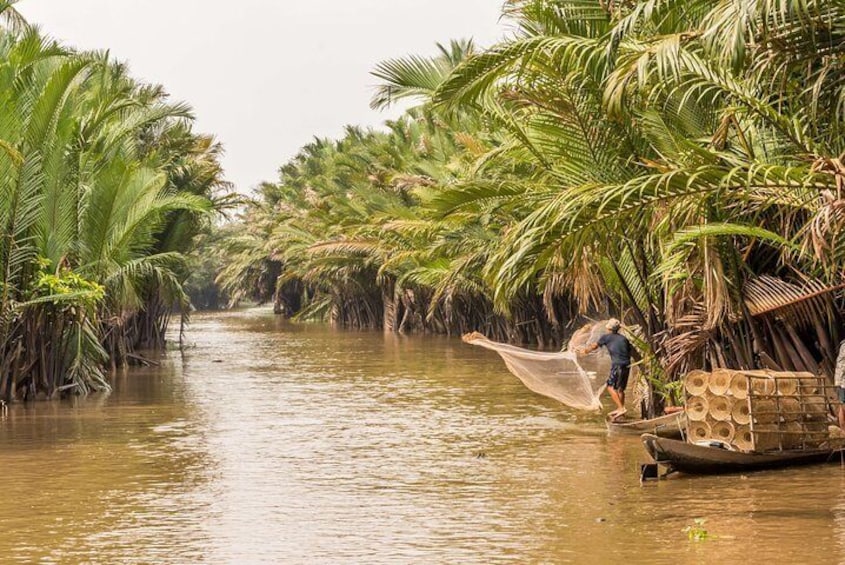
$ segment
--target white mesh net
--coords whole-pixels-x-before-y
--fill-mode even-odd
[[[596,342],[602,336],[609,333],[605,326],[606,321],[590,323],[585,325],[575,332],[570,339],[567,348],[568,351],[573,352],[580,348]]]
[[[587,373],[578,362],[577,355],[572,351],[552,353],[539,352],[528,350],[505,344],[491,341],[481,334],[475,332],[463,336],[463,340],[467,343],[495,351],[501,356],[509,370],[524,383],[526,387],[537,393],[554,399],[570,407],[583,410],[598,410],[602,407],[599,397],[605,387],[604,379],[598,378],[595,373]]]

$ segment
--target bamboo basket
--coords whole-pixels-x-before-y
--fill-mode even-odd
[[[730,444],[733,442],[735,435],[735,428],[734,424],[728,421],[721,421],[714,423],[711,427],[711,437],[720,441]]]
[[[751,423],[751,414],[748,402],[735,402],[733,406],[732,414],[731,414],[733,422],[742,426],[746,426]]]
[[[752,398],[750,401],[750,412],[752,416],[752,421],[756,424],[775,424],[778,420],[778,416],[777,407],[773,399],[765,398]]]
[[[802,398],[802,404],[804,415],[804,419],[810,421],[818,421],[827,422],[828,406],[826,399],[822,396],[817,394],[810,398]]]
[[[700,370],[695,370],[688,373],[685,378],[685,390],[689,396],[702,396],[706,391],[708,387],[708,380],[709,374]]]
[[[708,399],[703,396],[693,396],[687,400],[686,411],[687,416],[690,421],[701,422],[705,421],[707,418],[709,408]]]
[[[815,449],[820,447],[824,444],[830,445],[830,435],[828,429],[828,425],[826,421],[816,421],[812,422],[803,422],[804,434],[804,443],[805,447]]]
[[[742,373],[735,373],[732,377],[729,389],[730,394],[735,398],[740,400],[744,400],[748,398],[748,379],[746,375]]]
[[[711,418],[716,421],[731,421],[733,408],[734,404],[731,398],[724,396],[716,396],[708,399],[708,410]]]
[[[799,378],[799,389],[803,395],[816,395],[819,391],[819,387],[818,378],[810,376],[810,377],[803,376]]]
[[[710,378],[708,384],[708,390],[714,395],[721,396],[727,393],[731,384],[733,374],[730,370],[719,369],[710,374]]]
[[[791,397],[784,397],[782,398],[777,398],[775,402],[776,402],[781,419],[785,422],[795,422],[803,420],[803,412],[799,398]]]
[[[749,426],[745,425],[737,426],[734,434],[733,445],[742,452],[751,452],[755,449],[754,437]]]
[[[764,376],[760,375],[750,375],[750,389],[753,394],[761,396],[771,396],[776,392],[775,379],[768,375]]]
[[[767,425],[756,427],[751,431],[754,439],[754,451],[759,452],[771,451],[780,448],[780,435],[777,426]]]
[[[826,430],[829,402],[826,396],[830,391],[823,378],[807,373],[774,372],[758,370],[752,371],[736,371],[720,369],[711,373],[692,371],[686,377],[684,385],[687,396],[687,429],[688,441],[715,440],[724,442],[743,452],[766,452],[776,450],[794,450],[816,448],[830,441]]]
[[[793,396],[797,394],[799,389],[799,380],[794,375],[794,373],[783,373],[776,378],[776,384],[777,394],[783,396]]]
[[[782,441],[784,449],[799,449],[804,446],[806,439],[805,429],[801,423],[796,421],[784,422],[781,427],[782,433]]]
[[[706,421],[691,421],[689,423],[687,432],[688,436],[691,441],[698,441],[710,439],[712,438],[711,427]]]

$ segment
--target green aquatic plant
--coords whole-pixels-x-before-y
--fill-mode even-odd
[[[706,520],[701,518],[698,518],[693,521],[693,524],[686,526],[682,531],[688,535],[688,540],[698,542],[713,538],[704,527]]]

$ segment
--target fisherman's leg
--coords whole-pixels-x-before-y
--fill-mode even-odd
[[[617,371],[616,386],[614,387],[619,398],[619,403],[623,412],[625,409],[626,392],[630,371],[630,366],[620,366]]]
[[[624,409],[624,392],[621,393],[614,388],[608,386],[608,390],[610,393],[611,397],[616,405],[618,410],[620,411]]]
[[[838,421],[840,428],[845,429],[845,390],[841,387],[836,387],[837,395],[840,402],[838,409]]]

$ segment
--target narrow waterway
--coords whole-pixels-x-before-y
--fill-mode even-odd
[[[637,439],[608,438],[599,419],[576,415],[526,389],[507,372],[497,354],[463,344],[458,338],[386,336],[382,334],[333,331],[323,326],[287,324],[264,310],[194,316],[185,352],[171,351],[157,368],[130,371],[115,378],[114,392],[107,396],[11,407],[0,422],[0,562],[5,563],[631,563],[845,563],[845,471],[838,465],[714,478],[684,478],[639,485],[638,464],[647,459]],[[700,519],[708,538],[691,543],[684,529]]]

